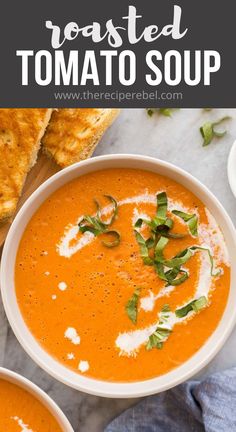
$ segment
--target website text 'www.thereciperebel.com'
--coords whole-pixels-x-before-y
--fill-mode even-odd
[[[157,101],[164,101],[179,100],[183,100],[183,92],[160,92],[156,91],[150,92],[145,91],[135,92],[111,91],[112,92],[92,92],[87,90],[82,92],[54,92],[54,96],[55,100],[70,100],[93,101],[116,101],[121,102],[125,100],[129,101],[136,100]]]

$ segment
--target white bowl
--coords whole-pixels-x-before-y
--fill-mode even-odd
[[[138,397],[155,393],[166,390],[186,380],[203,368],[217,353],[229,335],[236,321],[236,266],[232,265],[231,282],[230,292],[226,308],[222,318],[217,328],[200,350],[187,361],[173,370],[159,377],[143,381],[128,383],[117,383],[97,380],[80,375],[59,363],[44,350],[30,332],[22,316],[17,302],[14,285],[14,274],[15,260],[19,242],[27,224],[40,205],[56,190],[69,181],[87,173],[108,168],[130,168],[143,169],[164,175],[184,185],[202,200],[215,217],[223,232],[224,236],[232,262],[236,255],[236,235],[234,227],[229,217],[222,206],[208,189],[188,173],[166,162],[149,157],[133,155],[110,155],[90,159],[71,166],[54,175],[38,188],[27,201],[21,209],[15,219],[8,234],[3,251],[1,270],[1,286],[3,302],[8,319],[15,334],[22,346],[35,362],[56,379],[76,389],[92,394],[108,397]]]
[[[9,382],[18,386],[34,396],[41,404],[45,406],[55,419],[61,428],[63,432],[73,432],[73,429],[66,417],[56,403],[43,391],[40,388],[24,377],[3,367],[0,367],[0,379],[3,379]]]
[[[231,189],[235,197],[236,197],[236,142],[235,140],[231,148],[228,159],[228,164],[227,168],[228,174],[228,178]]]

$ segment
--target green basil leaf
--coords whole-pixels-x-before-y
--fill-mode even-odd
[[[150,249],[154,247],[155,243],[155,239],[152,237],[148,238],[146,241],[146,245],[148,249]]]
[[[149,350],[154,349],[152,348],[162,349],[163,345],[163,342],[160,342],[158,337],[154,334],[152,334],[149,338],[147,343],[146,345],[146,349]]]
[[[149,257],[149,252],[148,247],[146,243],[146,241],[142,236],[137,230],[134,230],[135,238],[136,236],[136,241],[138,242],[140,249],[140,253],[144,263],[147,265],[151,265],[153,264],[153,260]]]
[[[79,230],[83,233],[87,231],[93,232],[92,233],[97,236],[105,231],[105,227],[102,222],[95,217],[94,217],[87,215],[80,221],[79,226]]]
[[[198,236],[198,218],[196,214],[194,214],[190,220],[188,222],[189,229],[192,235],[196,237]]]
[[[232,117],[228,116],[226,116],[217,121],[212,124],[213,128],[213,132],[215,136],[220,137],[224,136],[225,135],[227,131],[226,130],[222,131],[217,131],[216,127],[222,123],[223,122],[230,119]]]
[[[159,232],[164,231],[167,233],[169,232],[169,231],[173,226],[173,220],[169,218],[159,218],[155,216],[152,220],[152,223],[154,227],[154,230],[159,233]]]
[[[184,220],[188,225],[189,229],[189,230],[193,236],[198,236],[198,218],[196,214],[188,214],[184,212],[176,210],[173,210],[172,213]]]
[[[141,218],[139,218],[136,222],[134,226],[135,228],[139,228],[141,227],[143,223],[147,225],[147,226],[151,228],[152,231],[155,231],[156,230],[156,226],[157,226],[155,222],[154,218],[150,220]]]
[[[169,240],[165,237],[163,237],[161,236],[157,243],[155,247],[155,261],[159,261],[159,262],[163,261],[163,251]]]
[[[172,111],[176,108],[147,108],[146,111],[147,109],[147,113],[151,118],[155,112],[157,112],[162,115],[167,117],[171,117]]]
[[[97,213],[96,218],[99,222],[101,224],[105,227],[110,226],[114,221],[117,215],[118,211],[118,206],[117,202],[112,196],[108,195],[104,195],[111,203],[113,206],[113,210],[111,218],[107,221],[103,221],[102,218],[102,213],[100,205],[98,201],[96,200],[93,201],[95,202],[97,209]]]
[[[226,131],[227,130],[225,130],[221,132],[217,131],[216,128],[218,125],[227,120],[231,118],[228,116],[226,116],[222,118],[215,122],[207,122],[200,127],[200,132],[203,138],[203,146],[205,146],[209,145],[214,137],[221,137],[225,135]]]
[[[137,219],[137,221],[135,223],[134,227],[139,228],[141,227],[144,221],[144,219],[141,218]]]
[[[207,304],[207,299],[205,296],[201,296],[201,297],[197,299],[192,301],[186,305],[181,308],[180,308],[175,311],[175,315],[179,318],[182,318],[186,316],[189,312],[194,311],[196,312],[200,310],[206,306]]]
[[[221,270],[214,272],[214,260],[209,249],[204,247],[198,246],[192,246],[190,249],[193,251],[197,250],[202,251],[206,251],[208,254],[211,266],[211,276],[215,277],[220,275],[221,274]]]
[[[104,195],[113,205],[113,213],[108,223],[106,224],[111,225],[113,223],[116,218],[118,211],[118,206],[117,202],[112,196],[108,195]]]
[[[163,346],[163,342],[167,339],[171,332],[171,330],[163,327],[157,326],[156,330],[155,331],[151,336],[150,334],[148,341],[146,345],[146,349],[149,350],[150,350],[153,348],[161,349]]]
[[[110,248],[112,248],[118,246],[120,243],[120,239],[121,237],[119,232],[115,230],[109,230],[105,232],[105,234],[113,237],[115,239],[112,241],[108,241],[102,240],[102,244],[107,247]]]
[[[172,109],[170,108],[160,108],[159,110],[160,114],[161,114],[167,117],[171,117],[172,111]]]
[[[147,110],[147,113],[151,118],[156,110],[157,112],[157,109],[149,108],[145,109]]]
[[[177,267],[174,268],[166,272],[165,275],[167,279],[167,283],[166,286],[172,285],[173,286],[177,286],[181,284],[186,281],[189,277],[189,275],[187,271],[179,268]]]
[[[84,226],[80,226],[79,229],[79,230],[81,233],[90,232],[93,234],[95,235],[93,236],[97,236],[102,233],[101,232],[101,231],[96,229],[93,227],[86,225],[82,225]]]
[[[193,254],[191,249],[189,248],[184,250],[179,253],[173,258],[169,260],[166,260],[163,262],[164,266],[172,268],[181,267],[181,265],[185,264],[192,256]]]
[[[162,192],[158,194],[157,195],[157,212],[156,214],[157,218],[165,220],[166,218],[168,202],[167,200],[167,196],[166,192]]]
[[[167,312],[170,312],[171,310],[169,304],[164,304],[161,310],[161,312],[165,312],[163,313]]]
[[[172,213],[181,218],[186,222],[188,222],[193,216],[192,214],[188,214],[184,212],[177,210],[173,210]]]
[[[126,312],[130,320],[135,324],[136,324],[137,320],[137,314],[138,302],[140,294],[141,289],[139,288],[137,288],[134,292],[132,296],[128,301],[125,307]]]
[[[203,146],[208,146],[211,142],[214,136],[214,134],[212,124],[211,122],[207,122],[200,127],[200,132],[203,138]]]
[[[194,303],[192,305],[193,310],[196,312],[204,308],[207,304],[207,298],[205,296],[201,296],[201,297],[194,301]]]
[[[165,273],[164,269],[164,265],[160,262],[155,262],[154,260],[154,267],[160,279],[166,281],[164,282],[168,282],[168,280]],[[168,284],[169,286],[169,283]]]
[[[181,239],[187,236],[185,234],[177,233],[168,232],[165,234],[164,233],[161,235],[165,235],[168,238],[177,239]]]
[[[118,210],[118,206],[116,201],[113,197],[109,195],[105,195],[113,205],[113,212],[111,217],[109,221],[104,222],[101,218],[101,213],[102,213],[100,205],[98,201],[94,200],[97,208],[97,212],[96,216],[92,216],[88,215],[84,216],[82,220],[78,224],[80,232],[84,233],[86,232],[90,232],[97,236],[101,234],[107,234],[115,239],[113,241],[109,241],[103,240],[102,243],[105,247],[111,248],[119,245],[121,236],[119,232],[115,230],[110,230],[108,229],[115,219],[117,215]]]

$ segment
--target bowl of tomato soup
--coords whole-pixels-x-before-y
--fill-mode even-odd
[[[30,381],[22,376],[5,368],[0,368],[0,430],[10,432],[19,432],[17,431],[31,432],[35,431],[40,432],[74,432],[66,417],[52,399],[38,387]]]
[[[112,155],[93,158],[65,169],[48,180],[30,197],[19,212],[11,227],[4,247],[1,271],[1,289],[5,310],[16,337],[30,356],[45,370],[57,379],[70,386],[89,393],[110,397],[136,397],[163,391],[186,380],[206,365],[220,349],[234,326],[236,314],[236,274],[231,262],[236,253],[236,239],[233,224],[222,206],[207,188],[185,171],[166,162],[144,156],[128,155]]]

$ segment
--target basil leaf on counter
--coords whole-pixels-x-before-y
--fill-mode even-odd
[[[161,114],[167,117],[171,117],[172,110],[174,110],[174,108],[149,108],[147,109],[147,113],[151,118],[155,112],[159,112]]]
[[[198,236],[198,218],[196,214],[188,214],[184,212],[176,210],[174,210],[171,212],[185,221],[183,222],[186,222],[189,228],[190,233],[194,236]]]
[[[147,113],[151,118],[153,116],[154,112],[158,110],[159,109],[153,108],[147,108],[146,111],[147,109]]]
[[[130,320],[135,324],[136,324],[137,320],[137,314],[138,302],[140,294],[141,288],[137,288],[134,292],[132,296],[128,301],[125,307],[126,312]]]
[[[204,296],[202,296],[197,299],[192,301],[186,305],[181,308],[180,308],[175,311],[175,315],[179,318],[182,318],[186,316],[189,312],[193,311],[197,312],[202,309],[207,305],[207,298]]]
[[[207,122],[200,127],[200,132],[203,138],[203,146],[207,146],[210,144],[214,137],[221,137],[225,135],[226,134],[226,130],[222,131],[221,132],[217,131],[216,126],[217,126],[223,122],[230,119],[229,115],[224,117],[215,122]]]
[[[169,117],[171,117],[171,114],[173,109],[169,108],[160,108],[159,111],[162,115]]]

